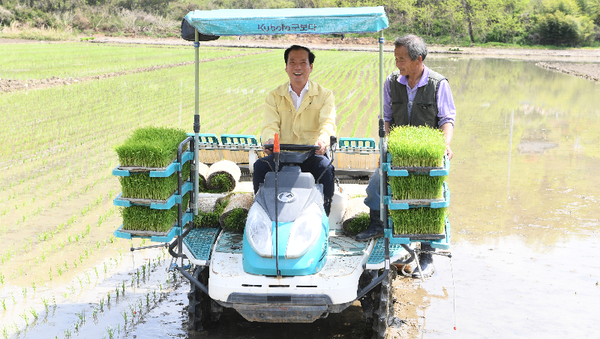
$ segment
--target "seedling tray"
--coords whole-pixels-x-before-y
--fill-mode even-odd
[[[425,207],[434,208],[441,208],[448,207],[450,203],[450,192],[446,183],[444,181],[442,191],[443,189],[443,197],[438,199],[420,199],[398,200],[393,200],[391,193],[391,187],[388,186],[388,195],[384,196],[384,204],[386,204],[390,210],[405,210],[411,208]]]
[[[431,244],[432,248],[443,249],[450,249],[451,231],[451,227],[448,219],[446,216],[445,222],[444,233],[440,234],[392,234],[393,228],[389,228],[385,230],[385,236],[390,238],[390,244],[409,244],[412,242],[425,242]]]
[[[450,168],[450,163],[449,159],[445,156],[443,160],[443,167],[411,167],[393,166],[391,158],[391,154],[387,153],[387,162],[383,162],[383,170],[386,171],[388,176],[408,176],[409,174],[413,174],[435,176],[448,176]]]
[[[152,231],[138,230],[124,230],[122,224],[114,233],[115,237],[124,239],[141,238],[149,239],[154,242],[170,242],[175,237],[182,234],[182,228],[178,226],[176,221],[173,225],[169,231],[163,232]],[[182,218],[182,224],[185,225],[193,220],[193,212],[185,212]]]
[[[189,161],[194,159],[194,154],[190,151],[186,151],[182,153],[182,164],[178,163],[176,159],[169,165],[165,167],[155,168],[157,167],[147,167],[125,166],[119,166],[113,169],[113,175],[118,176],[129,176],[133,173],[144,173],[149,172],[149,177],[168,177],[172,175],[175,171],[181,171],[184,164]]]
[[[177,203],[182,203],[182,196],[189,192],[193,190],[193,185],[191,181],[186,181],[182,186],[182,194],[180,195],[174,193],[169,199],[165,200],[144,199],[132,198],[124,198],[120,194],[115,198],[113,202],[115,206],[125,207],[129,207],[133,205],[148,206],[152,209],[168,210],[172,207]]]

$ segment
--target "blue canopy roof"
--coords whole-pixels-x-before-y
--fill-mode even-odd
[[[388,27],[388,20],[383,7],[339,8],[306,8],[284,9],[227,9],[207,11],[196,10],[185,15],[185,20],[202,34],[220,36],[245,35],[309,34],[356,33],[377,32]]]

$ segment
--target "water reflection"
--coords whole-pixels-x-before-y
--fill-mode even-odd
[[[458,331],[453,330],[453,303],[448,300],[432,300],[428,308],[427,321],[422,332],[411,337],[477,338],[532,337],[575,337],[595,335],[595,318],[588,312],[599,303],[598,239],[600,187],[600,135],[600,86],[593,82],[538,68],[533,62],[492,59],[466,59],[428,58],[428,66],[449,77],[458,111],[453,146],[455,154],[448,183],[452,192],[451,217],[453,232],[454,278],[448,260],[436,259],[437,275],[425,283],[413,282],[430,293],[451,288],[456,279]]]
[[[464,59],[430,58],[427,65],[447,76],[451,84],[458,112],[453,147],[455,155],[449,180],[452,193],[451,217],[455,232],[453,238],[454,242],[491,240],[499,236],[520,235],[529,246],[540,248],[576,237],[588,237],[599,224],[600,213],[596,207],[600,185],[600,161],[597,156],[600,149],[600,87],[593,82],[545,70],[535,66],[533,62],[495,59]]]

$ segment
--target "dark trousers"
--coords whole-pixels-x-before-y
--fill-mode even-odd
[[[323,185],[323,192],[325,201],[329,200],[333,197],[334,189],[334,169],[333,165],[328,168],[330,161],[326,156],[320,155],[313,155],[303,162],[300,166],[302,172],[310,172],[316,181],[326,168],[327,168],[320,181]],[[259,159],[254,163],[253,182],[255,195],[257,193],[260,184],[264,183],[265,177],[268,172],[274,171],[275,167],[274,158],[273,154]],[[280,164],[280,170],[284,165],[286,164]]]

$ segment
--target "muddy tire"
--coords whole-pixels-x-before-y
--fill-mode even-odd
[[[188,313],[189,317],[188,324],[188,329],[195,331],[202,331],[210,327],[214,327],[220,316],[220,307],[210,299],[210,297],[203,292],[194,284],[190,282],[191,287],[188,296],[189,302]],[[193,275],[198,281],[207,286],[208,282],[208,267],[196,267]]]
[[[391,266],[388,274],[379,285],[361,299],[361,304],[366,323],[368,333],[366,337],[376,339],[385,339],[388,326],[390,320],[393,316],[394,312],[393,307],[393,290],[392,283],[397,274],[395,266]],[[370,279],[363,275],[364,279]],[[382,269],[380,273],[384,273]]]

